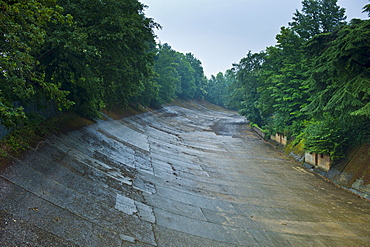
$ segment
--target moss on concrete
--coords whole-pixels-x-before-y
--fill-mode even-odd
[[[290,155],[292,155],[296,157],[303,157],[305,152],[304,147],[304,140],[302,140],[299,142],[291,141],[285,146],[283,150],[284,150],[285,154]]]

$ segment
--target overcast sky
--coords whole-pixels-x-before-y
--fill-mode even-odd
[[[275,37],[280,31],[280,27],[285,26],[290,22],[296,9],[302,10],[301,0],[141,0],[141,2],[149,6],[145,11],[147,17],[151,17],[162,26],[162,30],[155,31],[161,44],[168,43],[174,50],[185,53],[192,52],[202,63],[206,76],[215,75],[219,72],[224,72],[246,55],[248,51],[259,52],[270,46],[275,45]],[[367,0],[338,0],[338,5],[346,9],[347,21],[353,18],[367,19],[367,15],[362,13],[362,7],[370,2]]]

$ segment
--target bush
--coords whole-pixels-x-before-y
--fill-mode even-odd
[[[333,160],[337,159],[345,157],[345,150],[348,145],[358,145],[370,141],[370,129],[369,120],[365,118],[331,118],[329,117],[321,121],[317,121],[310,123],[306,129],[304,130],[302,135],[305,140],[305,147],[307,151],[330,155]]]

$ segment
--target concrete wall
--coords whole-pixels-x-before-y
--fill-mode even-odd
[[[305,153],[305,162],[309,164],[319,168],[325,171],[327,171],[329,170],[331,166],[331,161],[332,163],[330,156],[321,154],[313,153]]]
[[[329,170],[331,166],[331,161],[332,163],[330,156],[321,154],[317,154],[317,166],[322,169],[322,170],[327,171]]]
[[[316,158],[317,154],[313,153],[305,153],[305,162],[311,165],[316,166]]]
[[[287,137],[285,135],[278,133],[277,134],[281,144],[284,146],[288,145],[287,144]]]
[[[270,138],[272,141],[276,141],[277,142],[276,136],[275,135],[271,135]]]
[[[270,136],[270,139],[277,142],[282,145],[285,146],[287,145],[287,138],[284,134],[278,133],[276,133],[275,136],[273,135]]]
[[[265,133],[262,133],[264,132],[260,129],[254,126],[251,127],[253,131],[259,135],[260,137],[265,138]]]

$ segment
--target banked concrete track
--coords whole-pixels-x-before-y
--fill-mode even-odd
[[[0,246],[163,246],[370,246],[370,204],[318,177],[276,151],[248,130],[243,118],[239,117],[232,112],[212,110],[202,105],[193,104],[188,107],[172,105],[154,112],[149,112],[118,120],[101,121],[79,130],[50,137],[35,150],[30,151],[22,160],[13,159],[13,164],[0,172]]]

